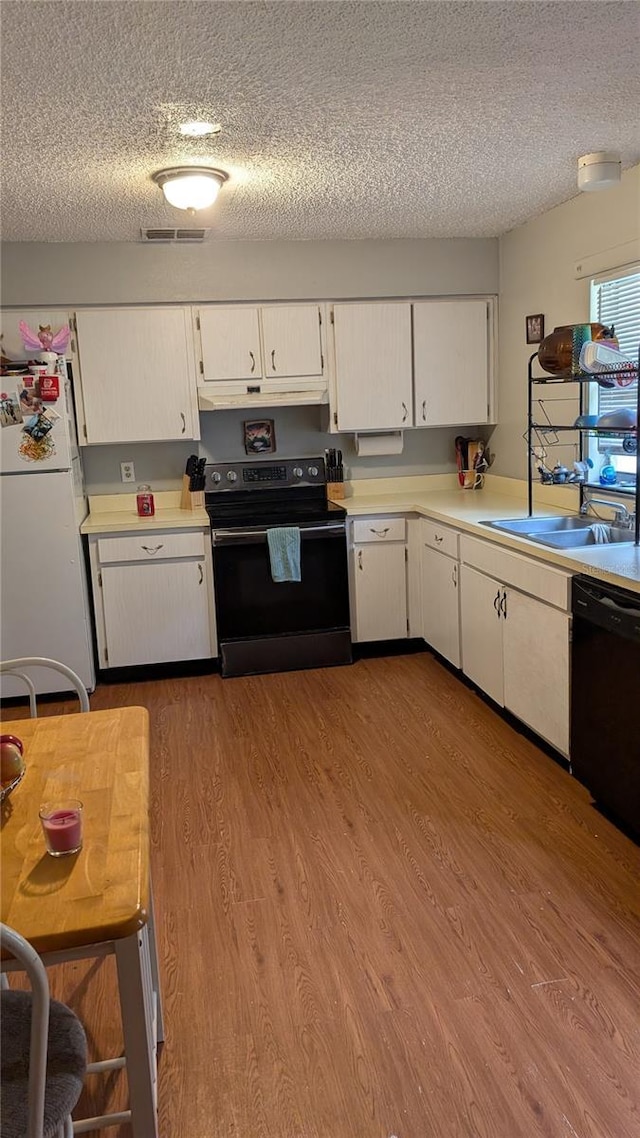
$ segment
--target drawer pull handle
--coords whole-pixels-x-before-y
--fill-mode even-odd
[[[186,420],[185,416],[183,412],[180,412],[180,416],[182,424],[181,430],[181,434],[185,435],[186,431]]]
[[[158,552],[164,547],[163,544],[159,544],[159,545],[153,548],[145,545],[141,546],[144,551],[151,556],[155,555]]]
[[[493,606],[499,618],[500,616],[500,590],[498,590],[494,599]]]
[[[458,583],[457,576],[457,565],[454,565],[452,571],[452,581],[455,587],[457,588]]]
[[[422,417],[423,421],[426,421],[426,400],[424,400],[422,404]]]
[[[251,360],[251,364],[250,373],[253,374],[255,370],[256,363],[254,354],[250,349],[249,351],[249,355]]]
[[[407,405],[403,402],[402,401],[403,415],[402,420],[403,424],[407,419],[408,415],[408,410]]]
[[[502,615],[506,620],[507,616],[507,597],[506,590],[503,590],[503,592],[500,604],[500,611]]]
[[[275,356],[275,349],[273,349],[271,353],[271,357],[272,369],[275,373],[276,369]]]
[[[362,550],[358,550],[358,567],[360,571],[363,571],[362,556]]]
[[[198,585],[202,585],[204,577],[203,572],[202,565],[198,563],[199,578]]]
[[[434,534],[434,539],[436,543],[440,544],[443,540],[443,536],[436,534]]]
[[[377,536],[381,537],[385,537],[389,531],[389,527],[379,530],[370,527],[370,532]]]

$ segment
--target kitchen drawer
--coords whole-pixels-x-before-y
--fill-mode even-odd
[[[206,534],[202,532],[165,532],[157,531],[150,533],[98,539],[97,544],[99,561],[101,565],[112,563],[187,558],[204,558]]]
[[[565,611],[569,611],[571,573],[505,549],[494,543],[485,541],[463,534],[460,538],[460,559],[466,564],[494,578],[503,584],[510,585],[519,590]]]
[[[459,536],[458,532],[446,526],[443,526],[426,519],[421,519],[421,539],[424,544],[436,550],[456,559],[458,558],[458,542]]]
[[[392,517],[378,517],[366,519],[356,519],[353,523],[353,544],[364,544],[384,541],[388,542],[399,541],[404,542],[406,538],[406,522],[404,517],[396,516]]]

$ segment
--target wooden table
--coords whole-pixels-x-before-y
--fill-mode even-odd
[[[2,867],[1,920],[19,931],[49,963],[115,953],[126,1056],[90,1066],[101,1071],[127,1065],[131,1111],[75,1123],[75,1134],[117,1121],[130,1121],[135,1138],[157,1137],[156,1079],[156,1048],[163,1035],[149,867],[148,794],[149,740],[148,712],[143,708],[128,707],[109,710],[3,723],[2,733],[12,733],[22,738],[27,769],[25,777],[3,806],[1,845]],[[57,859],[46,854],[38,813],[41,802],[72,797],[84,803],[84,841],[81,853]]]

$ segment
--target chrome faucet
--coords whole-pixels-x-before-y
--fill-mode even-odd
[[[613,524],[618,525],[624,528],[631,528],[635,520],[635,515],[622,503],[613,502],[609,500],[600,498],[589,498],[580,506],[580,514],[584,516],[587,514],[589,506],[600,505],[615,511]]]

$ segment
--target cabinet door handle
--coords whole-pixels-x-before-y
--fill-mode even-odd
[[[251,360],[251,364],[250,373],[253,374],[255,370],[256,363],[254,354],[250,349],[249,351],[249,355]]]
[[[359,550],[358,553],[358,567],[360,571],[363,571],[362,556],[363,556],[362,551],[363,550]]]
[[[162,543],[157,546],[153,548],[145,545],[140,546],[145,552],[151,556],[155,555],[158,552],[164,547]]]
[[[452,581],[455,587],[457,588],[458,583],[457,574],[457,565],[454,564],[452,571]]]
[[[506,620],[507,616],[507,595],[506,590],[503,590],[502,596],[500,604],[500,611],[502,615]]]
[[[422,403],[422,417],[423,421],[426,421],[426,401],[425,399]]]
[[[272,369],[275,373],[276,370],[275,357],[275,350],[274,348],[271,352],[271,357]]]
[[[408,416],[408,410],[407,405],[403,402],[402,401],[403,415],[402,422],[404,423],[406,420]]]
[[[443,536],[435,534],[434,537],[435,542],[439,544],[443,542]]]
[[[494,599],[493,606],[499,618],[500,616],[500,601],[501,599],[500,594],[500,590],[498,590]]]
[[[204,577],[203,572],[202,565],[198,563],[199,578],[198,585],[202,585]]]
[[[370,527],[370,532],[377,536],[384,537],[389,531],[389,527],[378,530]]]
[[[182,424],[181,433],[183,436],[186,432],[186,420],[185,416],[183,412],[180,412],[180,416]]]

